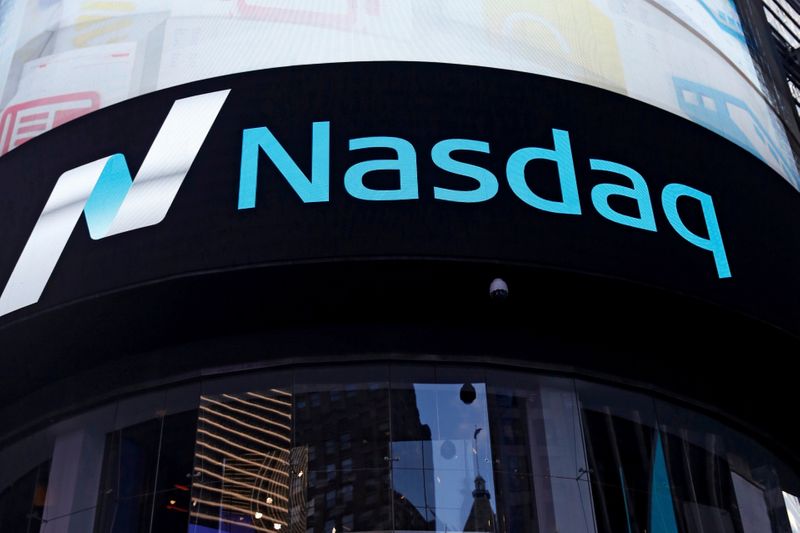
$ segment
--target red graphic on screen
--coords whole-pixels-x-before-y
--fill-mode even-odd
[[[314,10],[285,8],[281,7],[271,7],[263,5],[263,0],[237,0],[237,15],[243,18],[298,24],[345,30],[354,28],[358,20],[359,5],[363,5],[364,12],[372,17],[380,14],[380,0],[347,0],[347,6],[345,11],[340,10],[336,11],[330,9],[326,10],[318,9]]]
[[[100,93],[86,91],[37,99],[13,105],[6,109],[0,118],[0,155],[4,154],[42,133],[100,108]]]

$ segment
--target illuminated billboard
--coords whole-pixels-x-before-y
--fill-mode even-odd
[[[38,135],[79,116],[141,94],[212,77],[284,66],[355,61],[418,61],[484,66],[539,74],[597,86],[650,103],[701,124],[752,152],[797,188],[798,172],[788,139],[750,55],[739,17],[731,0],[525,0],[403,0],[134,0],[97,2],[85,0],[0,0],[0,154],[6,153]]]
[[[0,211],[6,215],[0,252],[0,319],[12,320],[103,294],[199,272],[219,272],[291,263],[414,257],[507,262],[610,276],[690,294],[791,329],[798,327],[796,247],[775,245],[777,235],[787,243],[798,242],[796,195],[787,181],[763,178],[772,171],[761,161],[707,129],[662,110],[615,93],[546,76],[481,67],[415,62],[363,62],[277,68],[213,78],[155,92],[84,116],[0,158]]]

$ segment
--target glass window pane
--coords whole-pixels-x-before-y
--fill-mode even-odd
[[[205,529],[225,531],[236,525],[243,531],[288,527],[289,523],[290,494],[304,468],[293,470],[291,441],[292,423],[292,393],[287,389],[275,387],[270,389],[218,395],[203,395],[199,408],[193,480],[190,507],[192,531],[201,531]]]
[[[446,382],[402,381],[393,371],[392,394],[392,477],[394,494],[395,530],[495,531],[497,527],[495,489],[485,375],[481,372],[460,373],[448,368],[436,369],[436,380]],[[419,377],[406,372],[413,380]]]
[[[140,424],[122,429],[108,435],[101,485],[103,496],[108,496],[119,499],[130,498],[153,492],[155,487],[156,468],[161,430],[162,419],[152,419]]]
[[[293,530],[320,533],[330,533],[333,528],[340,531],[378,531],[391,529],[392,507],[389,478],[391,461],[389,449],[390,427],[390,403],[387,365],[364,365],[356,367],[309,369],[295,373],[295,394],[294,445],[297,452],[305,456],[306,482],[294,495],[293,506],[305,510],[305,515],[297,514],[297,521],[292,523]]]
[[[764,531],[772,531],[769,514],[763,489],[746,479],[740,475],[733,472],[732,477],[734,489],[742,525],[743,533],[758,533]]]
[[[38,532],[42,521],[42,513],[45,502],[50,463],[46,462],[30,471],[0,493],[0,531]]]
[[[196,411],[160,417],[107,434],[97,511],[95,521],[95,533],[121,533],[173,531],[185,529],[187,525],[190,502],[189,494],[194,462]]]
[[[650,529],[651,491],[655,457],[656,429],[655,408],[652,400],[641,395],[609,387],[583,382],[575,382],[580,403],[593,497],[599,531],[609,533],[643,533]]]
[[[177,490],[187,492],[190,487],[193,468],[195,441],[198,414],[198,410],[194,410],[165,417],[160,448],[160,458],[158,464],[158,477],[156,487],[156,491]]]
[[[785,512],[780,492],[780,480],[773,457],[754,442],[745,438],[714,419],[665,402],[657,402],[658,417],[664,438],[664,447],[679,520],[685,530],[691,533],[708,530],[710,526],[721,531],[742,532],[779,530]]]
[[[185,531],[189,523],[190,491],[193,469],[196,430],[198,410],[194,410],[165,417],[158,468],[157,490],[154,501],[152,533],[165,533]]]
[[[594,531],[594,521],[587,482],[587,466],[573,380],[537,376],[516,372],[489,372],[489,409],[492,429],[495,475],[500,513],[498,519],[504,531],[569,531]],[[579,481],[583,483],[584,491],[579,491]]]
[[[392,504],[390,496],[389,469],[376,470],[367,469],[365,470],[336,471],[329,477],[322,478],[318,476],[315,483],[309,482],[296,491],[292,502],[295,507],[305,510],[305,514],[293,514],[292,531],[299,531],[319,533],[330,533],[334,527],[338,531],[391,531]]]

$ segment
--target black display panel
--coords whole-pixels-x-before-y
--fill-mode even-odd
[[[209,80],[145,96],[98,112],[49,133],[0,159],[0,236],[0,283],[5,284],[17,264],[23,290],[38,278],[46,280],[37,303],[4,309],[6,329],[19,319],[100,294],[182,276],[262,265],[378,258],[430,258],[501,262],[570,270],[625,279],[695,296],[795,332],[800,331],[799,232],[796,221],[800,200],[792,188],[752,155],[702,128],[650,106],[596,88],[539,76],[483,68],[415,63],[363,63],[276,69]],[[173,201],[157,188],[150,194],[166,205],[164,220],[109,235],[93,230],[92,219],[112,218],[126,201],[128,182],[103,195],[95,192],[76,225],[49,275],[29,275],[20,259],[27,242],[54,242],[51,234],[31,237],[59,177],[71,170],[118,153],[104,169],[106,182],[137,172],[176,100],[229,89],[228,93]],[[178,127],[176,136],[197,137],[193,122],[184,117],[185,133]],[[133,218],[149,216],[147,202],[133,208]],[[43,265],[34,253],[30,264]]]

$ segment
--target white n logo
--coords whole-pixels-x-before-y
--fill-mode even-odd
[[[131,176],[124,155],[116,154],[70,170],[60,176],[31,234],[0,298],[0,317],[38,301],[83,211],[91,236],[94,240],[157,224],[163,220],[230,91],[225,90],[177,100],[173,105],[134,180]]]

